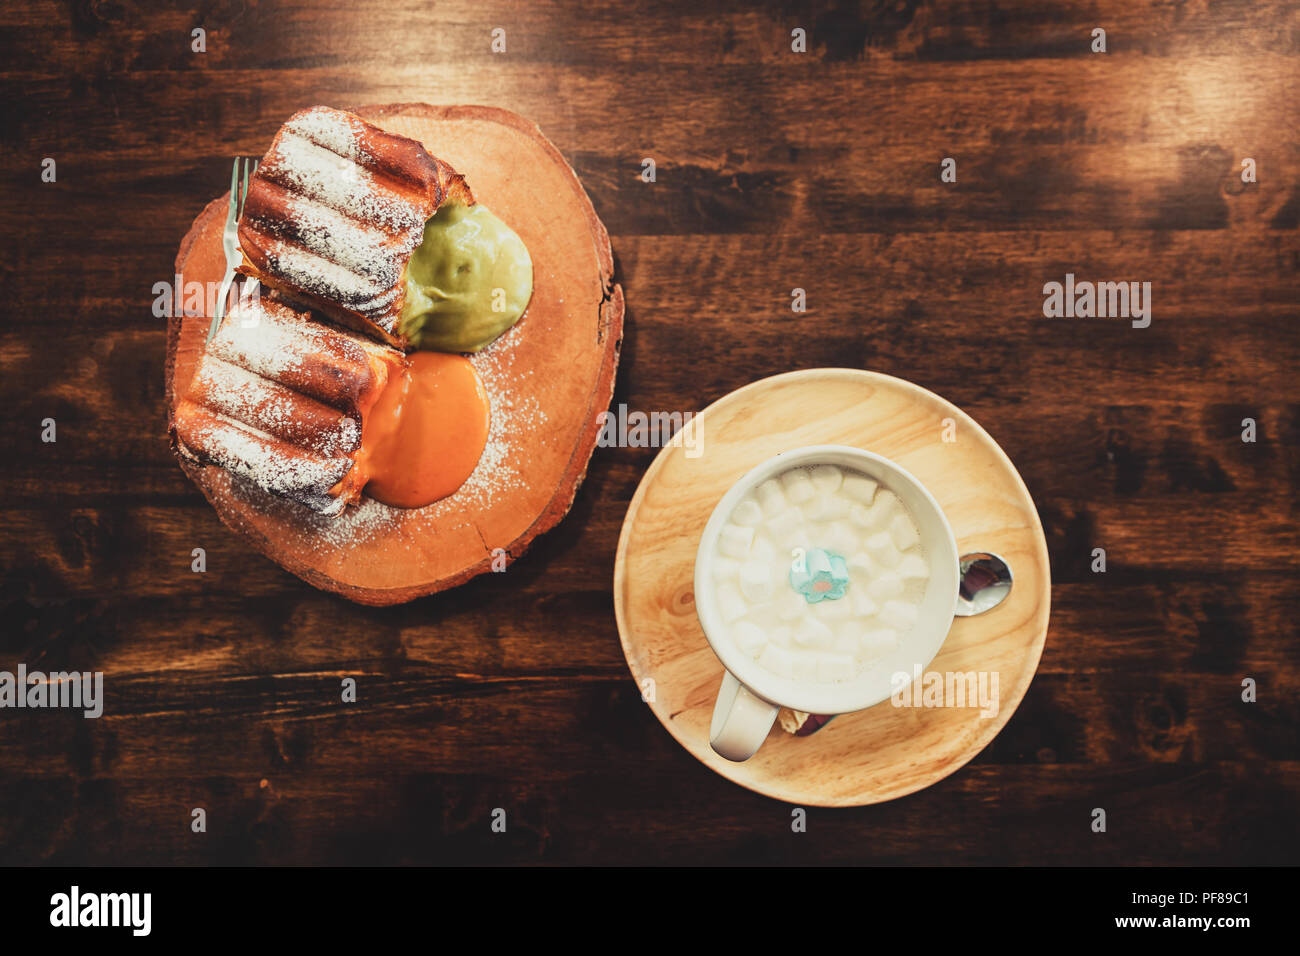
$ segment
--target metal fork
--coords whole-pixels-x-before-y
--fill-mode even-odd
[[[249,179],[258,167],[258,159],[240,157],[235,159],[232,168],[229,208],[223,234],[223,247],[226,258],[226,271],[221,284],[206,342],[210,343],[217,332],[226,313],[228,296],[236,273],[236,269],[242,260],[238,239],[238,221],[242,214],[247,197]]]

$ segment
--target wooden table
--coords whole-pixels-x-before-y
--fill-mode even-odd
[[[104,670],[109,703],[99,721],[60,711],[0,711],[0,863],[1300,863],[1300,729],[1296,502],[1300,455],[1298,12],[1293,4],[871,4],[667,5],[635,15],[618,3],[393,3],[316,8],[261,1],[145,16],[143,3],[30,3],[3,10],[5,324],[0,329],[4,438],[0,668]],[[1017,462],[1047,527],[1055,581],[1051,629],[1037,679],[1003,734],[970,765],[927,791],[879,807],[809,811],[807,833],[791,833],[790,808],[715,777],[675,744],[641,701],[620,653],[610,600],[613,554],[623,513],[655,449],[599,448],[571,515],[507,572],[407,606],[370,610],[312,590],[228,533],[172,460],[163,431],[164,324],[149,308],[191,218],[225,188],[231,155],[262,153],[278,125],[297,107],[412,101],[500,104],[534,119],[577,168],[611,234],[629,313],[615,402],[640,410],[694,411],[751,379],[786,370],[839,364],[880,370],[928,387],[970,411]],[[1043,285],[1066,277],[1152,283],[1152,322],[1043,317]],[[357,703],[339,701],[345,676],[358,679]],[[1094,807],[1108,811],[1107,833],[1090,831]],[[206,808],[207,833],[190,831],[194,807]],[[1106,29],[1107,53],[1091,53],[1093,28]],[[807,313],[791,312],[792,289],[806,289]],[[44,418],[57,420],[57,443],[40,441]],[[207,573],[190,570],[195,547],[207,549]],[[957,182],[940,181],[943,158],[956,159]],[[806,30],[807,53],[791,52],[792,29]],[[57,182],[41,182],[43,158],[56,160]],[[1241,182],[1244,158],[1256,160],[1257,183]],[[1258,702],[1240,700],[1245,677],[1257,682]],[[1106,573],[1091,571],[1094,548],[1106,549]],[[206,29],[206,53],[190,51],[196,27]],[[491,830],[494,808],[506,810],[506,833]]]

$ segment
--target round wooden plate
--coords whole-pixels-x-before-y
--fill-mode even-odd
[[[323,518],[253,487],[215,466],[182,465],[228,526],[246,536],[259,551],[311,584],[366,604],[391,605],[448,588],[518,557],[536,536],[554,526],[569,510],[598,438],[597,415],[611,400],[622,334],[623,295],[612,279],[614,268],[608,235],[571,167],[534,124],[511,112],[489,107],[406,104],[354,110],[383,129],[416,139],[466,177],[476,196],[522,236],[534,263],[534,293],[526,313],[514,329],[473,359],[484,379],[492,402],[493,436],[475,474],[457,493],[422,510],[392,509],[367,498],[338,518]],[[221,240],[229,194],[211,202],[196,220],[178,250],[175,269],[185,282],[219,282],[224,268]],[[207,332],[207,318],[175,317],[169,323],[167,377],[169,416],[188,385]]]
[[[985,431],[959,408],[926,390],[891,376],[853,369],[817,369],[783,374],[755,382],[716,401],[696,418],[696,441],[662,449],[644,476],[625,517],[616,557],[614,587],[616,617],[625,656],[639,687],[654,687],[650,706],[669,732],[696,757],[725,777],[759,793],[800,805],[847,806],[880,802],[915,792],[953,773],[987,745],[1007,722],[1028,688],[1044,646],[1050,606],[1050,573],[1046,543],[1034,504],[1012,463]],[[698,624],[693,597],[693,566],[700,535],[713,508],[733,482],[765,458],[802,445],[840,443],[876,452],[902,465],[924,483],[944,508],[962,553],[990,551],[1003,555],[1014,571],[1014,588],[1004,603],[984,615],[958,619],[926,673],[982,671],[998,674],[997,715],[981,718],[979,708],[897,707],[889,700],[865,711],[839,716],[810,737],[795,737],[776,727],[754,758],[739,764],[715,755],[708,742],[709,722],[723,670]]]

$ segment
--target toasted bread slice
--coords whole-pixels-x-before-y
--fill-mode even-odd
[[[445,202],[475,203],[464,178],[414,140],[383,131],[348,112],[317,106],[294,114],[280,129],[249,184],[249,192],[238,228],[243,260],[241,271],[342,323],[399,348],[407,347],[397,324],[405,297],[405,270],[413,252],[422,240],[424,225]]]
[[[310,317],[289,307],[272,294],[243,300],[234,308],[200,358],[190,386],[177,405],[172,435],[177,451],[191,460],[218,465],[268,491],[289,498],[323,514],[336,515],[358,499],[366,479],[362,443],[366,417],[391,377],[399,375],[407,360],[399,351]]]

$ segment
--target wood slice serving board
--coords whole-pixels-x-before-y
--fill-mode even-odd
[[[802,805],[843,806],[876,803],[912,793],[954,772],[984,748],[1007,722],[1029,686],[1044,646],[1050,605],[1050,574],[1046,544],[1034,504],[1012,463],[987,433],[960,409],[925,389],[886,375],[851,369],[816,369],[768,377],[729,394],[699,413],[694,440],[662,450],[643,478],[625,518],[616,555],[614,586],[616,616],[625,656],[639,687],[653,680],[652,710],[672,735],[704,764],[743,786],[775,798]],[[979,707],[897,707],[889,700],[865,711],[839,716],[811,736],[795,737],[775,727],[758,753],[745,763],[733,763],[715,754],[708,743],[709,722],[724,668],[708,645],[696,615],[693,593],[694,558],[703,527],[724,492],[751,467],[777,453],[812,444],[843,444],[870,450],[901,464],[924,484],[944,508],[962,554],[987,550],[1003,556],[1014,570],[1014,587],[1004,603],[981,616],[958,619],[926,673],[981,671],[998,674],[998,713],[982,718]]]
[[[367,498],[337,518],[325,518],[270,495],[216,467],[180,462],[229,527],[246,536],[261,553],[311,584],[368,605],[395,604],[450,587],[519,556],[536,536],[552,527],[568,512],[597,441],[597,415],[610,402],[622,335],[623,296],[613,279],[613,261],[608,236],[570,165],[534,124],[508,111],[488,107],[403,104],[354,111],[384,129],[416,139],[466,177],[476,197],[519,233],[528,247],[534,266],[534,293],[527,310],[514,329],[473,358],[489,393],[493,423],[488,446],[473,476],[453,495],[421,510],[393,509]],[[186,283],[220,281],[224,266],[221,239],[229,194],[204,208],[180,246],[175,267]],[[190,382],[210,322],[203,316],[173,318],[169,323],[167,381],[169,416]]]

